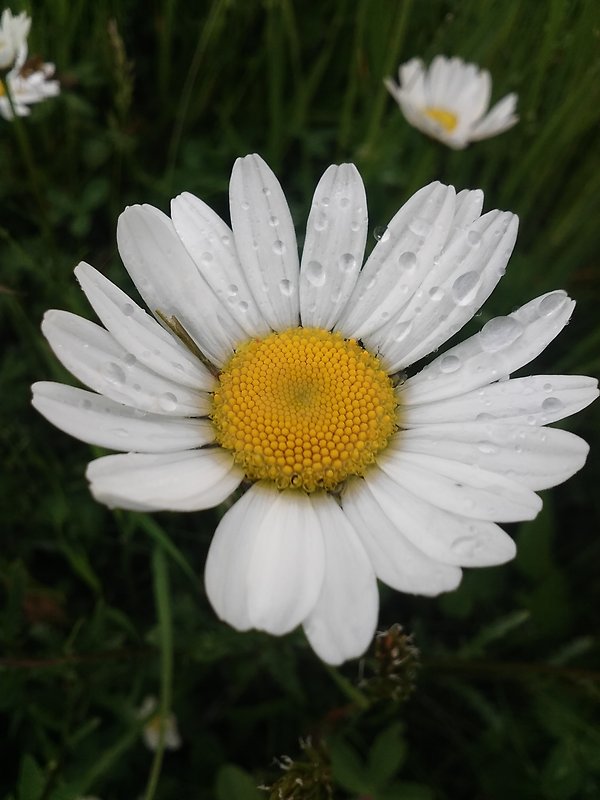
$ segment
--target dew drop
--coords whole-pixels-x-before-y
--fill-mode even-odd
[[[439,368],[441,373],[447,374],[455,372],[461,367],[461,360],[457,356],[453,355],[447,355],[441,359]]]
[[[460,306],[464,306],[470,304],[475,299],[480,283],[480,276],[477,272],[469,271],[458,277],[454,282],[452,288],[452,293],[456,303]]]
[[[543,387],[544,391],[548,392],[552,391],[552,387],[553,388],[551,383],[547,383],[543,385]]]
[[[160,395],[158,399],[159,407],[164,411],[174,411],[177,407],[178,401],[176,395],[170,392],[165,393]]]
[[[325,230],[328,226],[328,218],[325,212],[319,211],[315,216],[314,222],[314,226],[315,230],[320,231]]]
[[[245,301],[241,301],[238,306],[239,310],[245,314],[248,310],[249,306],[247,302]]]
[[[345,273],[348,273],[355,269],[356,265],[356,259],[351,253],[345,253],[340,256],[338,263],[340,270]]]
[[[417,257],[415,253],[411,251],[407,251],[400,254],[398,258],[398,265],[402,270],[407,271],[412,271],[416,267],[417,261]]]
[[[284,255],[286,248],[284,242],[280,240],[274,240],[272,247],[273,252],[277,255]]]
[[[113,362],[110,362],[106,365],[104,373],[107,380],[112,384],[116,386],[122,386],[126,381],[126,374],[122,367]]]
[[[239,290],[237,285],[233,284],[230,284],[227,288],[227,289],[229,296],[233,298],[233,297],[237,296]]]
[[[513,317],[504,316],[492,319],[484,325],[479,335],[482,349],[487,352],[496,352],[510,345],[519,338],[523,330],[522,325]]]
[[[135,311],[135,308],[133,304],[127,302],[123,305],[122,310],[124,316],[129,317],[133,315]]]
[[[246,211],[248,211],[250,207],[250,204],[246,201],[242,201],[241,204],[241,208]]]
[[[204,264],[208,264],[213,261],[213,254],[208,251],[201,253],[201,260]]]
[[[385,226],[378,226],[373,230],[373,235],[376,240],[381,242],[385,242],[389,240],[390,236],[389,229]]]
[[[471,230],[467,235],[467,241],[470,246],[476,248],[480,246],[482,239],[481,235],[477,231]]]
[[[395,342],[402,342],[410,333],[413,326],[412,320],[408,320],[410,321],[399,323],[394,330]]]
[[[339,204],[341,208],[345,208],[349,206],[350,202],[350,198],[343,196],[339,199]]]
[[[269,219],[269,225],[272,227],[277,227],[279,224],[279,218],[275,216],[271,216]]]
[[[266,196],[270,196],[271,192],[271,191],[267,186],[263,186],[265,187],[262,187],[262,193]]]
[[[539,315],[542,316],[548,316],[559,310],[564,304],[567,298],[567,294],[563,291],[559,290],[548,295],[541,300],[538,307]]]
[[[228,235],[223,235],[221,238],[223,245],[228,246],[231,244],[231,237]]]
[[[131,353],[127,353],[124,357],[124,362],[127,366],[131,366],[135,364],[137,360],[135,355]]]
[[[456,539],[451,545],[451,550],[460,557],[472,557],[480,548],[479,540],[475,537],[465,536]]]
[[[429,296],[433,302],[438,302],[442,300],[445,294],[442,288],[438,286],[433,286],[429,291]]]
[[[307,280],[315,287],[320,287],[326,282],[326,273],[321,263],[317,261],[310,261],[307,265],[305,272]]]
[[[548,397],[543,400],[541,406],[543,411],[553,412],[562,409],[563,405],[562,401],[556,397]]]
[[[487,455],[490,454],[494,454],[498,452],[498,447],[497,447],[491,443],[486,441],[482,441],[477,444],[477,447],[480,452]]]
[[[355,232],[359,231],[361,226],[359,221],[354,219],[351,223],[351,229],[354,233]]]
[[[293,285],[290,280],[286,279],[282,279],[279,284],[279,287],[281,294],[287,297],[291,296],[293,292]]]
[[[423,238],[427,236],[430,233],[432,225],[426,220],[421,218],[416,218],[410,222],[409,225],[410,230],[417,236]]]

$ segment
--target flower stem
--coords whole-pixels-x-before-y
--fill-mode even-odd
[[[161,547],[157,545],[153,553],[152,563],[154,583],[154,594],[158,620],[160,659],[160,696],[159,711],[161,722],[159,733],[159,738],[145,792],[145,800],[153,800],[160,776],[165,746],[165,721],[170,712],[172,693],[173,651],[172,625],[168,568],[165,555]]]

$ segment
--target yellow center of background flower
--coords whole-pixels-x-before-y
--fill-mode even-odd
[[[458,121],[458,117],[453,113],[445,109],[437,107],[426,107],[424,113],[430,118],[440,125],[446,132],[450,133],[456,128]]]
[[[389,440],[396,427],[397,402],[391,381],[376,357],[367,352],[354,340],[345,340],[342,335],[315,328],[296,328],[244,343],[234,354],[220,374],[218,388],[215,392],[212,419],[216,429],[216,439],[221,446],[233,452],[235,461],[251,480],[272,479],[280,489],[297,488],[310,492],[320,488],[333,490],[350,475],[362,475]]]

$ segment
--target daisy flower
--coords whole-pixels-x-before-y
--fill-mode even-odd
[[[26,116],[30,114],[29,106],[59,94],[60,88],[58,81],[52,79],[55,68],[53,63],[45,63],[38,59],[27,59],[27,49],[24,45],[20,50],[13,68],[5,77],[5,81],[12,100],[12,107],[6,93],[4,84],[0,81],[0,115],[9,120],[13,118],[14,114],[18,116]]]
[[[0,18],[0,69],[6,69],[12,65],[16,58],[21,48],[25,46],[31,23],[31,19],[24,11],[15,16],[9,9],[5,9]]]
[[[66,311],[48,311],[41,327],[57,357],[90,391],[50,382],[35,383],[33,405],[58,428],[88,443],[126,452],[97,458],[86,469],[93,496],[109,506],[144,511],[167,509],[191,512],[217,505],[238,489],[238,497],[219,523],[208,553],[205,576],[207,594],[219,617],[241,631],[254,627],[279,636],[301,625],[320,658],[334,665],[364,652],[374,634],[378,612],[377,578],[400,591],[433,596],[457,587],[462,568],[500,564],[515,556],[514,541],[495,523],[532,519],[542,507],[536,491],[562,482],[583,466],[589,446],[570,432],[542,427],[586,407],[597,395],[596,381],[586,377],[538,376],[507,378],[538,355],[566,324],[575,305],[563,291],[549,292],[506,316],[489,320],[480,332],[438,356],[425,368],[405,379],[404,371],[453,336],[478,310],[503,274],[518,232],[515,215],[495,210],[482,215],[483,194],[434,183],[420,190],[398,211],[361,269],[367,235],[367,201],[359,172],[350,164],[328,167],[315,191],[300,262],[291,214],[277,178],[257,154],[236,160],[230,183],[231,230],[203,201],[185,192],[172,201],[171,218],[149,205],[128,207],[118,220],[117,239],[122,259],[152,317],[92,266],[81,262],[74,271],[103,327]]]
[[[159,744],[161,729],[161,725],[164,729],[164,748],[172,750],[178,750],[181,746],[181,739],[178,728],[177,720],[174,714],[170,713],[163,719],[158,711],[158,700],[153,696],[147,696],[144,700],[138,712],[138,717],[145,721],[142,731],[142,738],[147,748],[153,751],[157,750]]]
[[[449,59],[443,56],[436,56],[428,70],[420,59],[412,59],[399,68],[399,86],[390,77],[384,80],[385,85],[400,107],[406,119],[416,128],[454,149],[463,149],[471,142],[492,137],[509,129],[519,120],[515,112],[517,95],[513,93],[506,96],[488,112],[491,92],[491,78],[489,72],[455,57]]]

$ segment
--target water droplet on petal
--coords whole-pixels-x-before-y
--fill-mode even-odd
[[[412,232],[417,236],[424,238],[430,233],[431,229],[431,224],[427,220],[420,218],[415,218],[409,223],[409,227]]]
[[[91,401],[88,399],[84,399],[81,404],[81,406],[85,409],[90,409],[92,405]]]
[[[112,384],[116,386],[122,386],[126,381],[126,374],[121,366],[113,362],[109,362],[105,367],[104,374],[107,380]]]
[[[131,366],[136,363],[136,359],[137,360],[135,355],[131,353],[127,353],[124,357],[124,362],[127,366]]]
[[[338,262],[340,270],[345,273],[348,273],[355,269],[357,263],[355,258],[352,254],[348,253],[343,253],[340,257]]]
[[[276,227],[279,225],[279,221],[278,217],[272,215],[269,219],[269,225],[272,227]]]
[[[359,221],[354,219],[351,223],[351,229],[354,233],[355,232],[359,231],[361,226]]]
[[[223,235],[221,238],[223,245],[228,246],[231,244],[231,237],[228,235]]]
[[[447,355],[441,359],[439,368],[441,373],[447,374],[455,372],[461,367],[461,359],[454,355]]]
[[[481,347],[485,352],[496,352],[510,345],[519,338],[523,331],[522,325],[513,317],[506,316],[492,319],[484,325],[479,335]]]
[[[385,242],[389,240],[390,236],[389,229],[385,226],[378,226],[373,230],[373,235],[376,240],[381,242]]]
[[[478,449],[481,453],[486,454],[494,454],[498,452],[498,447],[487,441],[482,441],[477,444]]]
[[[416,267],[417,261],[417,257],[415,253],[411,251],[407,251],[400,254],[398,258],[398,266],[403,270],[408,271],[412,271]]]
[[[227,288],[228,293],[230,297],[235,297],[238,293],[239,290],[237,285],[233,284],[230,284]]]
[[[538,309],[540,316],[548,316],[556,312],[563,306],[567,299],[567,295],[565,291],[559,290],[544,297],[539,304]]]
[[[343,196],[339,198],[339,204],[341,208],[345,208],[349,206],[351,200],[347,197]]]
[[[471,230],[467,235],[467,241],[469,245],[475,248],[480,246],[482,239],[481,235],[477,231]]]
[[[133,315],[135,311],[135,308],[133,304],[127,302],[123,305],[122,309],[123,313],[126,317],[129,317]]]
[[[246,211],[249,210],[250,206],[250,204],[246,201],[242,201],[241,204],[240,203],[242,209]]]
[[[305,272],[307,280],[315,287],[320,287],[326,282],[326,273],[321,263],[317,261],[311,261],[307,264]]]
[[[548,392],[552,391],[552,387],[553,388],[551,383],[545,383],[543,387],[544,391]]]
[[[285,253],[286,248],[284,242],[280,240],[277,240],[273,243],[272,248],[274,253],[278,255],[281,255]]]
[[[247,302],[245,301],[241,301],[238,305],[239,310],[245,314],[248,310],[249,306]]]
[[[279,284],[279,288],[282,295],[289,297],[293,292],[293,285],[290,280],[286,279],[282,279]]]
[[[262,189],[262,191],[265,196],[269,196],[271,194],[271,190],[266,186],[265,185]]]
[[[396,342],[400,342],[404,340],[409,334],[413,326],[412,320],[405,322],[399,323],[394,329],[394,336]]]
[[[433,302],[437,302],[441,301],[445,294],[443,289],[438,286],[433,286],[429,291],[429,296]]]
[[[552,412],[560,410],[563,406],[562,402],[559,398],[555,397],[548,397],[543,400],[541,406],[544,411]]]
[[[475,299],[480,283],[480,276],[477,272],[469,271],[458,277],[454,282],[452,288],[452,293],[455,300],[458,305],[463,306],[467,305]]]
[[[451,547],[452,551],[460,557],[471,558],[480,548],[480,542],[476,537],[467,536],[461,537],[452,542]]]
[[[202,263],[207,264],[208,264],[213,261],[213,254],[207,251],[202,253],[200,258],[201,258]]]
[[[167,392],[159,396],[158,400],[159,406],[163,411],[174,411],[177,407],[178,401],[176,395],[170,392]]]
[[[325,230],[328,226],[328,218],[325,212],[319,211],[315,216],[314,222],[314,226],[315,230],[320,231]]]

